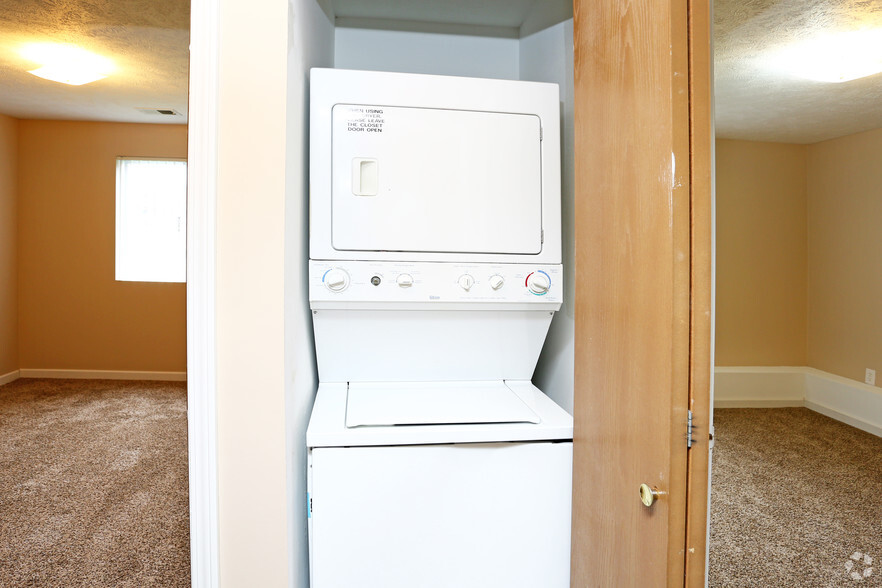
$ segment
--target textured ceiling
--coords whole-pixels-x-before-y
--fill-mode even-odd
[[[189,0],[0,0],[0,113],[20,118],[68,119],[181,124],[186,122],[188,81]],[[26,72],[39,66],[21,57],[19,51],[23,44],[49,42],[73,44],[113,60],[117,71],[103,80],[81,86],[70,86],[41,79]],[[144,113],[137,108],[174,109],[182,116],[166,116]]]
[[[0,112],[14,117],[180,123],[186,122],[188,58],[189,0],[0,0]],[[882,126],[882,74],[839,84],[809,81],[783,76],[765,67],[764,55],[789,43],[810,38],[821,32],[882,27],[882,0],[714,0],[716,130],[719,137],[784,142],[811,143]],[[523,27],[528,13],[554,13],[560,0],[332,0],[335,16],[351,21],[359,19],[426,21],[496,27]],[[118,71],[104,80],[76,87],[43,80],[25,72],[37,66],[18,55],[19,48],[25,43],[42,41],[73,43],[114,60]],[[168,117],[145,113],[138,108],[170,108],[183,115]]]
[[[882,0],[714,0],[715,86],[716,131],[718,137],[777,142],[812,143],[853,133],[882,127],[882,74],[838,84],[812,81],[783,75],[769,68],[766,59],[772,52],[794,42],[808,40],[825,33],[882,27]]]

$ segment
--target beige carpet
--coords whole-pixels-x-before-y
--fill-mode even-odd
[[[882,586],[882,439],[801,407],[776,409],[724,409],[715,411],[716,438],[712,486],[709,587],[777,587]]]
[[[0,387],[0,586],[95,587],[190,586],[187,472],[186,388],[184,383],[22,379]]]

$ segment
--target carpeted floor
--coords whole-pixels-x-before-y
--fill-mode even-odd
[[[0,387],[0,587],[97,587],[190,586],[187,463],[186,384],[177,382],[140,382],[22,379]]]
[[[785,587],[882,586],[882,439],[804,408],[726,409],[715,411],[716,439],[713,460],[709,580],[709,587]]]

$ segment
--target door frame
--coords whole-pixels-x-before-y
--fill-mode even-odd
[[[713,443],[713,417],[712,404],[714,339],[714,285],[714,157],[713,86],[712,0],[689,0],[689,52],[690,134],[691,232],[690,363],[689,406],[693,414],[693,446],[688,453],[687,475],[686,564],[686,586],[705,586],[707,581],[711,459]]]
[[[188,378],[188,433],[190,478],[191,582],[194,587],[216,587],[219,579],[218,540],[215,320],[215,203],[217,171],[216,137],[218,92],[218,0],[191,0],[188,214],[187,362]],[[711,172],[712,168],[710,14],[709,2],[694,0],[655,0],[654,4],[667,7],[670,15],[686,15],[686,19],[670,20],[676,38],[687,43],[676,46],[673,56],[688,64],[688,81],[677,87],[687,92],[676,97],[688,111],[689,126],[680,129],[680,140],[688,140],[688,196],[690,204],[686,212],[691,229],[688,239],[688,262],[683,270],[688,276],[688,296],[679,305],[687,307],[688,361],[679,378],[687,382],[676,414],[670,414],[672,436],[678,436],[680,412],[691,406],[697,436],[683,469],[685,495],[678,518],[686,520],[674,536],[682,538],[682,556],[674,546],[664,559],[670,585],[703,586],[705,574],[709,455],[707,438],[710,428],[711,334]],[[588,563],[578,541],[594,532],[594,521],[579,517],[580,507],[574,502],[573,585],[581,585],[582,571]],[[624,14],[644,7],[653,0],[575,0],[575,36],[580,34],[578,22],[588,22],[585,8],[594,3]],[[631,20],[627,38],[641,39],[642,29],[654,24],[645,20]],[[596,442],[590,430],[576,425],[576,447]],[[592,401],[583,393],[585,373],[579,376],[577,367],[577,405]],[[591,241],[577,226],[577,247]],[[577,320],[577,340],[589,336]],[[599,562],[601,571],[615,562]],[[605,112],[589,112],[595,118],[606,116]],[[596,457],[587,451],[582,461]],[[672,88],[677,85],[671,78],[666,83]]]
[[[191,585],[195,588],[216,588],[219,584],[219,550],[217,432],[215,296],[215,251],[217,168],[218,54],[219,0],[191,0],[190,35],[190,78],[188,119],[187,310],[188,445],[190,521]]]

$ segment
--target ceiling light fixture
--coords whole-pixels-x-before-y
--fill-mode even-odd
[[[772,67],[780,71],[799,77],[822,82],[839,83],[870,76],[882,71],[882,29],[865,29],[827,34],[819,37],[790,45],[776,52],[769,60]]]
[[[27,45],[20,51],[21,55],[27,59],[41,64],[41,67],[27,72],[37,76],[49,80],[72,85],[81,85],[99,80],[108,76],[114,70],[113,61],[73,45],[61,44],[43,43]]]

